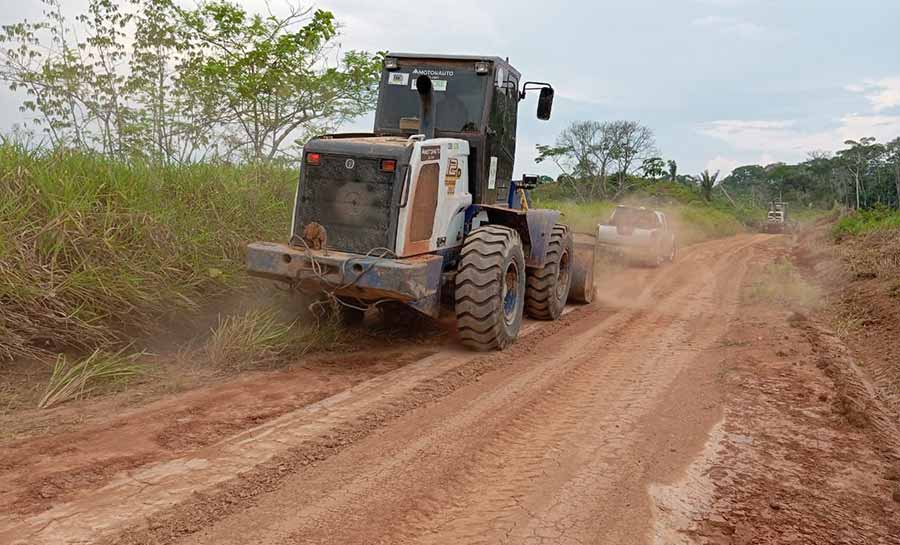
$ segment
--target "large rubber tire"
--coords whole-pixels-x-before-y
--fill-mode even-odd
[[[568,302],[573,303],[590,304],[595,296],[594,275],[598,254],[598,245],[596,237],[592,235],[574,233],[575,253],[572,262],[572,282],[569,292]]]
[[[504,349],[515,341],[520,330],[523,316],[526,274],[522,245],[517,232],[506,227],[491,225],[473,230],[466,239],[462,249],[455,281],[455,307],[459,336],[463,344],[469,348],[481,351]]]
[[[573,235],[566,226],[557,224],[553,229],[547,248],[546,260],[543,267],[529,270],[525,297],[526,303],[526,312],[530,317],[541,320],[556,320],[562,315],[572,283],[572,261],[575,255]]]

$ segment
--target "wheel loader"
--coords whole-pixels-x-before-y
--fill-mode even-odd
[[[560,211],[532,208],[530,192],[538,182],[536,175],[513,180],[518,106],[528,92],[539,91],[537,118],[549,120],[555,91],[548,83],[525,81],[507,60],[496,57],[434,55],[391,53],[384,58],[373,132],[333,134],[315,138],[305,144],[288,243],[258,242],[247,246],[247,269],[250,274],[287,283],[302,291],[323,294],[337,302],[346,321],[359,321],[366,309],[383,304],[402,305],[436,318],[443,307],[454,310],[461,343],[475,350],[504,349],[517,339],[524,314],[539,320],[558,320],[567,301],[590,302],[593,294],[594,241],[580,235],[577,244],[572,230],[560,222]]]
[[[777,234],[783,234],[787,232],[788,228],[787,207],[787,203],[778,201],[772,201],[769,206],[766,223],[764,229],[766,233]]]

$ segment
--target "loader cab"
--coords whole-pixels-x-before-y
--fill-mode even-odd
[[[417,77],[425,75],[431,79],[434,99],[434,136],[468,140],[470,150],[469,171],[469,188],[474,204],[506,203],[514,169],[518,105],[523,96],[520,90],[522,85],[520,73],[499,57],[421,55],[415,54],[390,53],[385,58],[380,84],[374,131],[379,136],[407,136],[420,133],[423,121],[419,119],[420,99],[416,87]],[[549,107],[545,99],[543,103],[549,116]],[[552,90],[549,95],[552,102]]]

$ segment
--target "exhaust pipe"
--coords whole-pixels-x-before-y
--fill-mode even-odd
[[[426,75],[420,75],[416,80],[416,88],[419,94],[420,100],[420,110],[419,114],[420,124],[420,133],[424,135],[426,140],[435,138],[435,110],[433,102],[433,87],[431,79]]]

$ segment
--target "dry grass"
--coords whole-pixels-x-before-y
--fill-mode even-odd
[[[751,300],[777,304],[796,310],[811,310],[820,305],[822,294],[818,288],[804,280],[799,272],[792,262],[785,257],[781,257],[765,267],[760,275],[750,286],[749,293]]]
[[[38,408],[46,409],[70,400],[83,398],[101,388],[111,384],[122,383],[141,374],[144,368],[137,360],[142,354],[125,356],[123,351],[115,353],[107,353],[97,349],[90,356],[73,362],[62,355],[58,357],[45,392],[38,404]]]
[[[839,251],[848,271],[856,278],[883,278],[887,279],[900,278],[900,228],[886,228],[872,231],[867,234],[843,240],[838,247]]]

